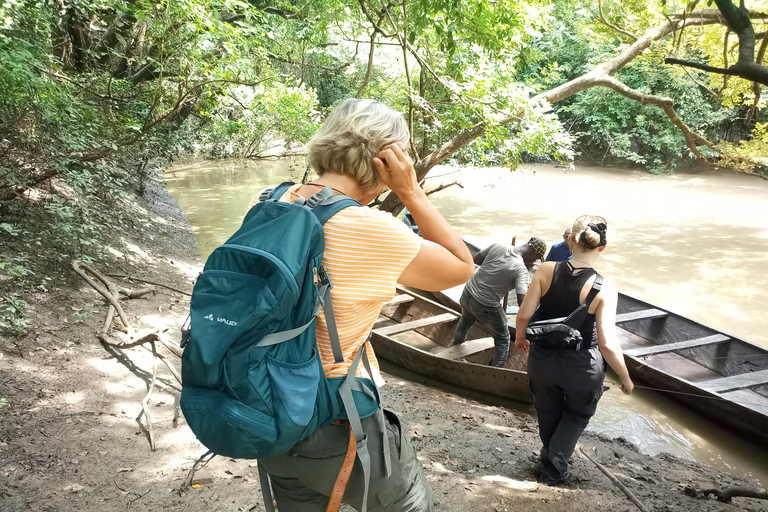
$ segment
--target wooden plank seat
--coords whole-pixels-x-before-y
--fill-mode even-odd
[[[715,379],[708,381],[697,382],[696,385],[702,389],[711,392],[722,393],[768,384],[768,370],[761,370],[763,371],[750,372],[732,376]]]
[[[436,356],[444,359],[455,360],[487,350],[495,347],[493,338],[479,338],[481,339],[469,340],[460,344],[452,346],[449,348],[436,353],[435,354]]]
[[[626,354],[630,350],[636,348],[651,346],[655,346],[652,342],[644,338],[619,327],[617,327],[616,332],[623,350]]]
[[[434,316],[433,316],[398,324],[388,326],[377,329],[374,330],[378,335],[390,336],[404,332],[432,325],[444,323],[457,319],[458,315],[451,313],[446,313]]]
[[[625,350],[625,353],[634,357],[641,357],[677,351],[678,350],[694,348],[728,341],[732,338],[721,334],[709,336],[690,340],[666,344],[634,348]]]
[[[414,297],[410,295],[406,294],[398,294],[391,300],[384,305],[396,305],[404,303],[412,302],[414,301]]]
[[[627,313],[617,314],[615,319],[616,323],[626,322],[644,319],[650,319],[666,317],[667,316],[667,312],[658,309],[652,308],[650,309],[643,310]]]

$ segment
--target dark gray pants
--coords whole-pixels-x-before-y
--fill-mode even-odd
[[[497,367],[504,367],[508,356],[510,341],[510,336],[506,314],[501,303],[495,306],[487,306],[477,301],[465,288],[460,299],[460,303],[462,307],[462,312],[454,334],[454,345],[465,343],[469,330],[477,321],[490,332],[494,339],[495,351],[491,365]]]
[[[540,437],[543,444],[541,455],[542,467],[539,482],[550,485],[556,485],[566,480],[570,474],[569,461],[580,436],[596,411],[597,404],[602,394],[605,366],[603,358],[597,347],[580,351],[561,349],[547,349],[532,343],[528,359],[528,377],[538,417]]]
[[[344,425],[328,425],[320,428],[307,438],[298,443],[286,454],[267,458],[259,459],[258,463],[269,473],[276,502],[281,512],[324,512],[340,469],[346,454],[349,440],[349,430]],[[371,463],[370,485],[367,510],[371,512],[428,512],[432,510],[431,492],[422,467],[410,442],[402,433],[399,420],[395,414],[380,408],[374,415],[362,420],[363,429],[366,434]],[[344,496],[343,501],[358,510],[362,509],[363,493],[363,473],[360,461],[356,459]],[[392,475],[387,479],[383,457],[382,436],[378,428],[383,414],[390,449]]]

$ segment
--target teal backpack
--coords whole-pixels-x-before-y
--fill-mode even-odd
[[[262,193],[260,200],[248,213],[238,231],[210,255],[194,287],[191,301],[189,327],[182,334],[182,390],[180,406],[191,429],[201,443],[214,453],[233,458],[255,459],[282,454],[320,427],[339,419],[348,419],[359,446],[358,455],[364,470],[367,496],[369,464],[360,418],[369,416],[377,410],[380,402],[377,388],[371,380],[354,378],[361,360],[371,375],[364,343],[358,350],[347,378],[326,378],[318,354],[315,325],[319,309],[323,307],[335,359],[340,364],[343,360],[330,298],[332,283],[321,264],[324,250],[323,224],[339,210],[360,204],[344,195],[335,195],[329,186],[309,199],[299,198],[295,204],[277,201],[293,183],[288,182]],[[267,510],[273,510],[267,474],[260,471]],[[386,454],[387,474],[391,471]]]

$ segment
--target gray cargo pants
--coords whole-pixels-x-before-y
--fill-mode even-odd
[[[501,303],[495,306],[486,306],[475,299],[465,287],[460,299],[462,310],[454,335],[454,346],[465,342],[469,331],[477,321],[490,332],[494,340],[495,350],[491,366],[498,367],[504,367],[508,357],[510,342],[510,336],[506,314]]]
[[[582,433],[595,413],[598,401],[602,395],[605,372],[605,363],[597,346],[587,350],[547,349],[532,342],[528,359],[528,372],[530,385],[538,418],[540,437],[543,444],[541,452],[542,467],[539,482],[550,485],[556,485],[565,481],[570,474],[569,460]]]
[[[259,464],[269,473],[276,502],[281,512],[324,512],[346,453],[349,441],[349,429],[342,425],[328,425],[320,428],[307,438],[296,444],[287,454],[260,459]],[[403,435],[399,420],[394,413],[379,408],[374,415],[362,420],[363,429],[367,436],[367,444],[371,462],[370,484],[367,511],[372,512],[432,512],[431,491],[425,477],[424,471],[409,440]],[[358,510],[362,509],[363,491],[363,474],[360,462],[357,458],[342,501]],[[392,474],[387,478],[383,455],[383,438],[379,429],[380,415],[384,415],[384,422],[390,447]]]

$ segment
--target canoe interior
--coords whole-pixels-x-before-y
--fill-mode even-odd
[[[472,328],[465,343],[453,346],[453,336],[460,314],[414,292],[398,289],[398,295],[389,303],[384,306],[372,332],[371,342],[378,356],[404,368],[434,379],[471,391],[526,403],[532,402],[526,371],[526,361],[520,357],[511,357],[507,363],[507,368],[496,368],[489,366],[494,350],[493,338],[478,325]]]
[[[626,355],[641,365],[645,365],[675,378],[685,381],[702,390],[715,393],[748,409],[768,416],[768,350],[758,346],[724,334],[681,316],[668,312],[665,316],[620,322],[618,332]],[[633,313],[655,309],[652,305],[622,294],[619,299],[617,314]],[[665,345],[682,347],[667,351]],[[693,347],[684,346],[692,343],[704,343]]]
[[[397,298],[393,303],[385,304],[374,327],[374,331],[397,324],[403,324],[446,314],[450,310],[412,291],[398,288],[398,296],[408,295],[414,297],[413,301],[398,302]],[[390,338],[434,355],[445,351],[453,345],[453,337],[458,321],[458,313],[454,312],[454,316],[452,320],[417,328],[400,333],[389,335]],[[457,359],[488,366],[493,357],[494,351],[490,333],[477,324],[470,329],[467,338],[467,347],[471,346],[471,340],[486,340],[483,344],[489,347],[484,350],[463,355]],[[511,351],[505,368],[527,372],[527,360],[524,354]]]

